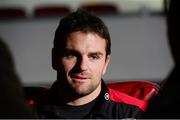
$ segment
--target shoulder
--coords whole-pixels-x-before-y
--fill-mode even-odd
[[[108,83],[107,85],[109,93],[109,98],[110,96],[111,101],[113,101],[117,103],[122,103],[131,105],[137,107],[143,111],[145,111],[147,107],[148,102],[158,93],[159,88],[158,88],[159,86],[155,83],[144,81],[129,81],[127,82],[122,82]]]
[[[132,107],[142,109],[140,110],[145,111],[146,107],[147,107],[147,103],[144,101],[138,99],[134,97],[128,95],[117,90],[110,88],[108,88],[109,92],[110,97],[109,95],[111,101],[118,103],[122,103],[126,104],[127,107],[128,105]]]

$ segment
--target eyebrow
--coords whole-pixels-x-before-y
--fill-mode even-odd
[[[79,54],[79,52],[75,50],[66,48],[64,51],[65,55],[67,53]]]
[[[98,55],[103,56],[103,53],[99,52],[93,52],[88,54],[93,55]]]
[[[65,48],[65,52],[69,52],[77,54],[81,53],[79,52],[78,51],[73,49]],[[94,55],[98,55],[103,56],[103,53],[98,51],[96,52],[91,52],[87,54]]]

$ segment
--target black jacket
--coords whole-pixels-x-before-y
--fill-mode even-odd
[[[140,107],[133,105],[130,104],[132,103],[128,103],[128,98],[132,99],[130,101],[134,100],[133,99],[133,98],[129,96],[112,89],[107,87],[105,83],[103,81],[102,83],[102,87],[100,95],[98,96],[95,104],[93,108],[89,114],[84,117],[84,118],[91,119],[95,118],[94,119],[98,118],[103,119],[103,118],[108,119],[108,118],[112,119],[131,118],[140,118],[144,112],[143,111]],[[61,99],[59,95],[58,97],[56,85],[57,83],[55,82],[53,86],[36,101],[35,102],[35,106],[36,110],[39,115],[40,118],[61,118],[61,116],[59,113],[58,106]]]

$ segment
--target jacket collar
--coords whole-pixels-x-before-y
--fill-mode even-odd
[[[58,80],[56,80],[52,86],[49,92],[50,97],[48,98],[52,98],[52,99],[56,104],[60,104],[58,103],[62,100],[62,96],[60,96],[59,92],[61,92],[61,89],[60,89]],[[109,94],[108,89],[104,81],[105,80],[102,80],[101,85],[101,91],[97,98],[98,105],[99,103],[100,105],[103,101],[107,101],[108,103],[109,99]]]

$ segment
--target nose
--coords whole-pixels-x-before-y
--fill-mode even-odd
[[[86,71],[88,68],[88,60],[84,57],[82,57],[79,62],[79,67],[81,71]]]

